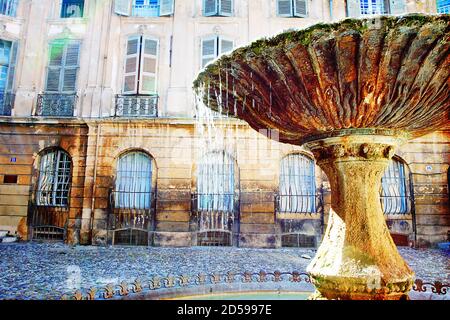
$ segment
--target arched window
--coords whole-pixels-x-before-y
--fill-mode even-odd
[[[38,206],[52,206],[67,207],[69,203],[69,195],[71,179],[71,158],[65,151],[59,150],[50,150],[45,152],[41,155],[40,162],[38,186],[36,194],[36,201]]]
[[[120,157],[117,166],[117,176],[114,194],[115,198],[115,207],[119,208],[140,209],[150,209],[151,205],[152,183],[152,159],[146,154],[142,152],[130,152]]]
[[[234,208],[234,159],[223,151],[221,152],[212,152],[205,155],[198,167],[198,178],[197,182],[198,202],[198,211],[221,211],[232,212]]]
[[[316,213],[315,194],[315,168],[314,161],[309,157],[299,154],[292,154],[285,157],[281,162],[280,181],[280,185],[278,205],[278,213]]]
[[[382,178],[382,190],[381,194],[383,209],[385,214],[406,214],[410,212],[408,201],[407,178],[405,172],[405,167],[403,163],[396,159],[392,159]]]

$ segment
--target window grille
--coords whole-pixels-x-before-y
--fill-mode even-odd
[[[410,202],[407,187],[407,179],[405,173],[405,168],[403,163],[393,158],[390,163],[388,169],[386,170],[382,179],[382,185],[381,198],[383,209],[385,214],[406,214],[410,213]]]
[[[126,154],[119,158],[117,169],[117,175],[114,193],[115,199],[115,206],[118,208],[150,209],[151,205],[152,183],[152,162],[149,156],[142,152],[132,152]]]
[[[36,194],[36,202],[38,206],[44,206],[67,207],[69,204],[69,198],[71,178],[71,160],[69,155],[65,152],[61,150],[52,150],[45,153],[41,156],[39,174],[38,188]]]
[[[290,154],[281,161],[280,180],[280,189],[278,197],[278,206],[277,211],[280,213],[316,213],[315,166],[314,161],[308,157],[300,154]]]

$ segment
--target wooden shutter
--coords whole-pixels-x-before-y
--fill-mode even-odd
[[[360,17],[361,13],[360,4],[359,0],[347,0],[347,7],[348,17]]]
[[[139,59],[141,44],[141,36],[133,36],[128,39],[127,46],[124,73],[124,77],[123,94],[137,94],[138,86],[138,75]]]
[[[49,49],[49,62],[47,71],[46,90],[48,92],[59,92],[60,90],[61,76],[63,64],[64,55],[65,47],[63,41],[55,41],[50,44]]]
[[[294,3],[294,16],[299,17],[307,17],[308,13],[307,0],[294,0],[293,5]]]
[[[174,0],[160,0],[160,16],[169,16],[174,14]]]
[[[125,16],[129,16],[130,14],[131,0],[115,0],[114,5],[114,12],[119,15]]]
[[[402,14],[406,13],[406,7],[405,0],[389,0],[390,15],[391,14]]]
[[[224,16],[232,16],[233,14],[233,0],[219,0],[219,15]]]
[[[6,91],[8,92],[12,92],[14,88],[14,84],[16,67],[17,62],[18,50],[18,42],[14,42],[13,41],[10,55],[10,59],[8,73],[7,78]]]
[[[230,52],[233,50],[234,45],[233,41],[228,40],[224,39],[220,39],[219,46],[219,53],[222,54]]]
[[[81,43],[77,41],[72,41],[66,44],[62,76],[63,76],[62,85],[62,92],[74,93],[76,91],[77,77],[78,70],[79,66],[79,59]]]
[[[217,1],[219,0],[203,0],[203,15],[206,16],[213,16],[217,14],[218,5]]]
[[[202,67],[205,67],[207,63],[213,60],[217,57],[218,52],[217,51],[217,42],[218,38],[216,37],[211,37],[213,38],[208,38],[202,39],[201,47],[202,53]]]
[[[292,0],[277,0],[277,15],[283,17],[289,17],[293,15]]]
[[[139,93],[144,94],[156,94],[157,82],[157,67],[158,45],[158,41],[153,39],[143,38],[142,42],[141,59],[141,67],[139,89]]]

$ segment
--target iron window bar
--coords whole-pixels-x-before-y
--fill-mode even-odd
[[[158,117],[158,105],[159,95],[116,95],[115,112],[115,117],[145,117],[154,118]]]
[[[275,197],[275,206],[277,214],[297,214],[312,215],[320,213],[320,209],[322,205],[322,193],[317,193],[315,194],[277,194]]]
[[[51,93],[38,94],[37,106],[36,111],[36,116],[61,117],[74,117],[74,111],[78,98],[77,94]]]
[[[15,101],[15,94],[13,93],[0,93],[0,116],[11,116]]]
[[[64,241],[66,238],[69,215],[70,210],[68,205],[66,206],[45,206],[38,204],[35,202],[31,202],[29,206],[29,211],[28,215],[29,235],[31,240],[50,241]]]

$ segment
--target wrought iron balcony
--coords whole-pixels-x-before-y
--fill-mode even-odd
[[[16,12],[18,3],[18,0],[0,0],[0,14],[14,17],[16,16]]]
[[[38,116],[61,117],[73,117],[74,113],[74,108],[76,104],[78,96],[75,94],[49,93],[39,94],[38,96],[36,114]]]
[[[159,97],[156,95],[117,95],[116,100],[115,117],[157,117],[158,113],[157,106]]]
[[[15,94],[11,93],[0,93],[0,116],[11,116],[11,112],[14,106],[15,98]]]
[[[159,16],[159,12],[160,6],[158,5],[150,4],[146,4],[140,5],[134,4],[132,8],[132,16],[145,17],[157,17]]]

